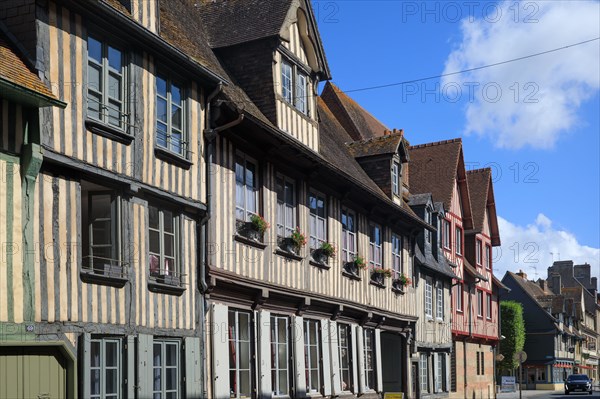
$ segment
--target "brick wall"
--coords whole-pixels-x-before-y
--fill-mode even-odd
[[[472,398],[482,399],[493,398],[493,394],[495,389],[493,380],[494,364],[493,351],[491,351],[491,346],[487,345],[460,341],[455,341],[456,353],[456,392],[449,393],[451,398]],[[484,366],[483,375],[477,373],[477,353],[483,353],[483,362]],[[466,386],[465,383],[465,358],[466,360]]]

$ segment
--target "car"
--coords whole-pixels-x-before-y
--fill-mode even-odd
[[[587,392],[592,396],[592,381],[587,375],[581,374],[573,374],[568,376],[566,381],[564,385],[565,391],[565,396],[573,392]]]

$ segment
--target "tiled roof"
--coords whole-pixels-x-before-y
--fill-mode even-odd
[[[483,231],[483,227],[485,212],[487,206],[488,190],[491,177],[491,168],[485,168],[483,169],[471,170],[467,171],[467,176],[470,196],[473,215],[473,228],[479,231]]]
[[[375,155],[394,154],[398,151],[398,147],[402,141],[403,135],[402,131],[399,132],[371,138],[358,141],[354,141],[347,143],[348,148],[355,158],[366,157]]]
[[[439,261],[435,259],[431,253],[424,254],[417,244],[415,247],[415,257],[419,264],[425,267],[434,272],[439,273],[450,278],[458,278],[446,261],[445,256],[441,256]]]
[[[390,130],[382,123],[332,83],[327,81],[321,95],[321,96],[340,123],[348,132],[354,141],[376,137],[384,135],[385,132]]]
[[[6,35],[0,31],[0,80],[19,87],[50,102],[58,102],[58,100],[48,87],[42,82],[35,72],[28,67],[20,56],[15,46],[11,43]]]
[[[198,3],[198,9],[205,24],[209,43],[214,48],[226,47],[272,36],[279,35],[282,27],[292,4],[293,0],[199,0],[192,3]]]
[[[434,201],[442,201],[446,209],[450,208],[456,176],[462,151],[462,142],[460,138],[421,145],[411,146],[408,150],[411,161],[409,168],[409,185],[412,193],[432,193]],[[471,204],[462,204],[469,206]]]
[[[475,277],[483,281],[488,281],[488,279],[477,271],[467,260],[468,259],[464,259],[463,262],[464,269],[470,274],[474,277]]]

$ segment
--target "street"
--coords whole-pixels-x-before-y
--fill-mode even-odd
[[[564,399],[577,397],[586,398],[592,398],[596,399],[600,398],[600,392],[596,391],[591,396],[586,393],[575,393],[568,395],[564,395],[564,391],[537,391],[532,390],[528,391],[522,391],[522,398],[541,398]],[[519,399],[519,392],[515,392],[513,393],[499,393],[497,396],[498,399]]]

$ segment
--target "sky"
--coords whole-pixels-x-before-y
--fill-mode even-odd
[[[390,128],[402,129],[412,145],[458,137],[462,138],[467,169],[491,167],[502,245],[494,253],[495,274],[501,279],[506,271],[525,270],[531,279],[544,278],[553,260],[573,260],[577,263],[591,263],[593,275],[600,276],[600,42],[600,35],[600,2],[595,0],[495,1],[425,1],[313,0],[313,6],[334,83]],[[386,85],[392,86],[369,90],[360,89]],[[414,81],[441,75],[446,77]],[[503,62],[524,57],[516,62]],[[488,68],[480,67],[500,63]]]

